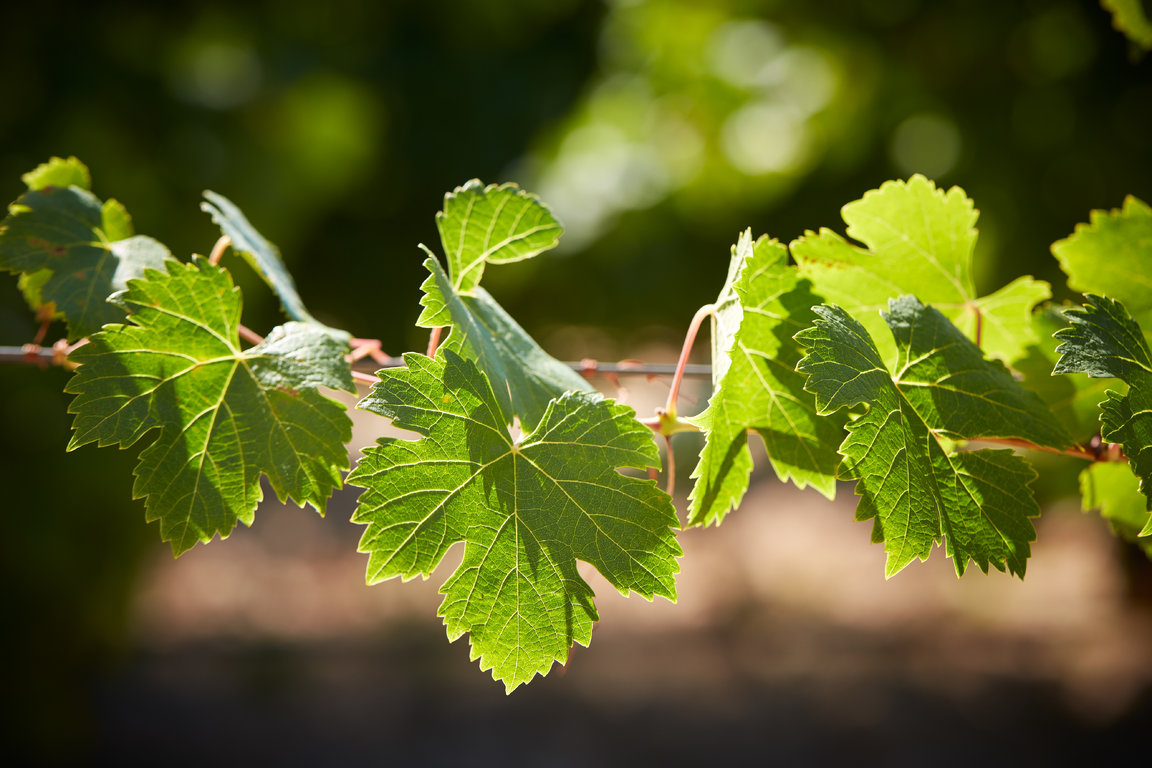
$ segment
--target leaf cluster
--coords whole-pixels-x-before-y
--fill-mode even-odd
[[[588,644],[599,613],[576,563],[593,565],[620,593],[676,600],[680,524],[671,497],[654,482],[661,460],[652,434],[698,430],[705,436],[688,500],[687,525],[719,524],[743,501],[754,466],[748,440],[758,435],[778,478],[833,498],[842,482],[854,482],[858,520],[872,522],[872,538],[886,550],[888,577],[941,546],[961,576],[970,563],[1023,577],[1036,533],[1035,471],[1021,448],[1093,459],[1080,475],[1084,507],[1098,507],[1122,536],[1152,542],[1152,358],[1146,329],[1152,328],[1152,207],[1130,198],[1120,210],[1099,213],[1051,248],[1074,289],[1088,294],[1084,308],[1047,305],[1051,287],[1026,275],[985,296],[973,282],[977,211],[962,189],[941,190],[922,176],[887,183],[843,207],[844,234],[825,228],[786,243],[744,231],[733,245],[725,281],[711,306],[713,393],[704,411],[684,419],[671,407],[644,422],[545,351],[480,284],[488,267],[538,256],[555,246],[563,229],[545,204],[515,186],[469,182],[448,194],[436,218],[443,261],[426,246],[419,327],[433,329],[433,348],[380,371],[358,406],[414,436],[381,438],[350,468],[351,419],[324,390],[355,391],[353,335],[322,324],[309,312],[277,248],[225,197],[207,191],[203,209],[222,230],[213,258],[177,259],[155,240],[135,234],[124,206],[94,197],[89,172],[78,160],[54,158],[23,177],[27,188],[0,225],[0,267],[17,274],[30,307],[44,323],[63,320],[71,351],[74,433],[70,445],[140,446],[133,491],[176,555],[252,521],[266,482],[278,498],[324,511],[328,497],[345,482],[363,489],[352,520],[361,526],[368,580],[429,578],[453,547],[463,548],[461,564],[443,581],[440,613],[451,641],[468,634],[472,657],[511,690],[566,660],[573,643]],[[261,337],[242,326],[242,297],[220,257],[228,247],[260,276],[281,302],[287,320]]]

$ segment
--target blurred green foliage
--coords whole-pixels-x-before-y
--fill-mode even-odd
[[[309,307],[323,322],[381,340],[389,353],[422,347],[425,334],[413,328],[423,271],[417,242],[435,243],[434,215],[446,191],[470,178],[519,182],[551,203],[570,231],[555,254],[493,270],[487,287],[531,331],[542,335],[567,323],[603,329],[620,356],[650,337],[673,338],[722,284],[730,245],[746,225],[786,241],[821,226],[838,226],[840,206],[888,179],[922,171],[944,185],[961,184],[982,210],[978,286],[982,294],[1025,272],[1063,285],[1048,248],[1096,208],[1118,207],[1126,193],[1152,200],[1152,56],[1139,57],[1095,0],[829,0],[819,3],[779,0],[614,0],[464,0],[436,3],[280,0],[276,2],[22,3],[6,8],[0,38],[5,84],[0,120],[0,196],[13,200],[21,191],[20,175],[52,155],[77,155],[92,168],[96,194],[123,201],[141,233],[157,237],[181,257],[210,250],[217,232],[198,206],[202,189],[215,189],[235,201],[262,232],[279,245]],[[127,462],[113,451],[62,454],[67,438],[63,405],[61,372],[4,370],[4,433],[17,460],[0,463],[9,531],[2,548],[7,596],[27,630],[6,637],[16,655],[38,659],[15,686],[73,689],[87,650],[115,645],[125,592],[142,546],[161,547],[130,494]],[[12,279],[0,292],[0,344],[30,340],[35,326]],[[275,301],[255,276],[238,267],[252,327],[265,330],[279,320]],[[589,354],[570,336],[562,356]]]

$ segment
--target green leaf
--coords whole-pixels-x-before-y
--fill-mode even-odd
[[[858,317],[875,340],[884,360],[890,363],[895,359],[895,350],[884,329],[880,315],[889,299],[912,293],[938,309],[991,356],[1011,363],[1025,355],[1027,347],[1036,342],[1030,318],[1034,306],[1050,296],[1049,284],[1024,276],[988,296],[978,298],[972,275],[972,256],[977,237],[974,226],[978,215],[972,202],[958,186],[944,192],[924,177],[917,174],[906,182],[887,182],[841,210],[849,236],[868,246],[860,249],[829,229],[807,233],[789,246],[802,275],[812,280],[814,292]]]
[[[617,468],[647,469],[659,462],[650,431],[636,421],[631,408],[573,392],[553,401],[537,428],[517,440],[507,429],[508,418],[487,379],[474,363],[446,350],[432,359],[416,354],[404,355],[408,368],[380,371],[381,380],[358,406],[394,420],[393,425],[423,435],[418,441],[384,438],[368,449],[347,482],[366,488],[352,521],[367,525],[359,549],[369,554],[367,582],[430,575],[453,544],[464,542],[463,563],[440,588],[445,597],[439,609],[451,640],[470,632],[471,655],[511,690],[565,660],[573,641],[587,646],[597,614],[591,589],[576,571],[577,559],[591,564],[623,594],[634,591],[650,600],[655,594],[674,600],[680,550],[672,530],[678,523],[669,498],[650,480],[623,476]]]
[[[470,295],[460,295],[453,287],[437,260],[429,255],[424,264],[431,274],[422,285],[425,310],[417,324],[426,327],[443,326],[445,317],[450,323],[452,330],[441,346],[475,361],[491,381],[499,382],[494,391],[503,411],[510,419],[516,414],[527,429],[533,429],[542,418],[551,400],[569,391],[580,391],[595,396],[595,391],[587,381],[568,366],[549,356],[503,309],[483,288],[475,287]],[[425,315],[438,317],[428,326]]]
[[[936,342],[976,349],[954,329],[948,334],[946,320],[935,309],[925,307],[911,296],[892,302],[888,320],[901,351],[896,377],[885,368],[878,349],[863,326],[839,306],[814,307],[819,319],[796,338],[810,348],[796,369],[809,375],[806,387],[815,394],[821,414],[866,403],[868,412],[848,425],[848,435],[841,447],[844,477],[858,480],[856,492],[861,497],[855,518],[873,521],[873,541],[884,543],[887,555],[886,576],[891,577],[916,558],[926,560],[934,544],[944,543],[959,576],[963,574],[970,559],[985,573],[990,565],[1023,577],[1035,532],[1028,518],[1040,513],[1028,487],[1036,474],[1024,460],[1003,449],[949,453],[941,443],[941,432],[966,438],[1002,433],[995,421],[1010,411],[996,378],[1003,368],[986,362],[974,378],[961,369],[932,389],[924,386],[943,361],[957,359],[949,346],[929,348],[919,340],[922,333]],[[978,396],[983,387],[996,403],[994,413],[968,423],[947,413],[947,409]],[[1010,432],[1032,426],[1032,418],[1022,418]],[[967,364],[973,362],[966,351],[957,358]]]
[[[262,494],[259,477],[266,474],[278,498],[312,505],[323,514],[328,496],[341,485],[340,471],[349,467],[345,443],[351,438],[351,423],[343,407],[318,393],[317,386],[354,390],[343,343],[312,324],[290,323],[275,330],[262,344],[242,350],[238,335],[242,299],[226,271],[199,257],[191,264],[168,263],[168,272],[147,271],[144,278],[131,281],[119,301],[131,312],[128,325],[109,325],[70,356],[80,366],[65,390],[77,395],[68,409],[76,416],[70,450],[91,442],[128,447],[155,428],[155,440],[140,453],[133,496],[146,499],[147,520],[160,520],[161,534],[177,555],[217,534],[225,538],[239,521],[249,525]]]
[[[1140,0],[1101,0],[1101,5],[1112,13],[1114,28],[1126,35],[1134,44],[1145,50],[1152,50],[1152,21],[1145,12]]]
[[[1043,400],[1074,443],[1087,444],[1099,431],[1099,404],[1108,386],[1125,387],[1120,382],[1082,377],[1052,375],[1060,355],[1056,351],[1059,341],[1053,334],[1069,325],[1059,307],[1050,305],[1033,314],[1033,325],[1039,342],[1028,349],[1028,355],[1014,363],[1014,369],[1023,376],[1023,384]]]
[[[312,323],[325,328],[308,311],[299,295],[293,279],[284,263],[278,248],[261,235],[235,204],[223,196],[211,191],[204,191],[207,202],[201,203],[201,209],[208,214],[230,240],[232,249],[240,254],[277,295],[286,314],[293,320]],[[334,334],[342,341],[347,341],[348,335],[344,331],[328,328],[329,332]]]
[[[764,237],[753,243],[750,231],[745,231],[733,248],[728,278],[716,303],[713,328],[713,393],[707,409],[691,421],[704,429],[706,441],[693,474],[697,481],[690,496],[689,523],[694,524],[719,523],[729,510],[738,506],[748,486],[753,461],[747,445],[748,429],[755,429],[764,441],[773,467],[781,481],[792,480],[800,489],[810,485],[831,499],[835,492],[835,471],[841,460],[836,450],[843,439],[842,420],[818,415],[812,395],[803,389],[804,378],[794,370],[801,349],[792,335],[811,324],[814,316],[809,308],[819,300],[809,292],[809,284],[789,265],[786,247]]]
[[[1148,498],[1148,508],[1152,510],[1152,355],[1139,325],[1121,303],[1111,298],[1087,294],[1088,305],[1064,311],[1072,325],[1056,334],[1062,342],[1057,350],[1061,356],[1054,373],[1085,373],[1094,378],[1108,377],[1120,379],[1129,386],[1127,394],[1107,390],[1105,399],[1101,404],[1101,436],[1107,441],[1121,444],[1134,472],[1141,480],[1141,490]]]
[[[66,188],[70,186],[75,186],[85,190],[91,190],[91,177],[88,168],[75,157],[64,158],[53,157],[46,162],[29,172],[22,175],[22,180],[27,186],[29,190],[37,191],[50,187]]]
[[[104,324],[121,321],[125,311],[105,299],[124,288],[127,280],[140,275],[148,268],[161,268],[170,254],[162,244],[146,236],[131,236],[126,213],[119,204],[103,204],[86,189],[45,184],[42,188],[32,188],[9,207],[9,214],[0,225],[0,268],[22,274],[22,289],[33,310],[49,304],[66,319],[69,341],[97,332]],[[62,165],[49,163],[28,174],[30,185],[69,180],[80,171],[68,160]]]
[[[934,308],[925,307],[915,297],[907,296],[891,301],[889,311],[884,317],[897,344],[898,362],[894,380],[903,395],[934,433],[950,440],[968,440],[984,438],[1015,438],[1040,446],[1061,449],[1071,444],[1069,436],[1040,398],[1020,385],[1000,361],[985,360],[981,350]]]
[[[1079,477],[1083,511],[1099,509],[1101,515],[1110,522],[1115,532],[1124,539],[1135,542],[1152,558],[1152,516],[1147,507],[1147,501],[1140,489],[1140,482],[1128,465],[1122,462],[1095,462],[1081,472]]]
[[[509,183],[485,186],[476,178],[445,196],[444,209],[436,215],[436,221],[453,286],[458,293],[471,293],[479,284],[485,265],[512,262],[529,258],[556,246],[563,229],[547,207],[534,196]]]
[[[1090,215],[1090,223],[1077,225],[1072,235],[1052,245],[1052,252],[1069,278],[1068,286],[1077,292],[1111,296],[1122,303],[1142,327],[1152,328],[1152,261],[1152,207],[1134,197],[1128,196],[1122,209],[1109,211],[1095,210]]]

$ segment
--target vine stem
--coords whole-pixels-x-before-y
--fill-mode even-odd
[[[431,330],[427,349],[426,356],[433,357],[439,345],[442,332],[442,327],[436,327]]]
[[[217,240],[209,256],[209,263],[215,266],[218,265],[223,256],[225,251],[231,244],[230,238],[225,234]]]
[[[664,412],[674,419],[676,414],[676,405],[679,394],[680,386],[688,359],[700,327],[705,318],[713,316],[716,308],[714,304],[707,304],[698,309],[693,317],[686,334],[672,382]]]

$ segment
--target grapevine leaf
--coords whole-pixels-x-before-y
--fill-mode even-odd
[[[1033,325],[1040,342],[1029,348],[1027,356],[1013,363],[1015,370],[1022,374],[1024,385],[1039,396],[1048,406],[1057,420],[1076,443],[1088,443],[1099,431],[1099,404],[1109,385],[1127,388],[1122,383],[1087,377],[1053,376],[1052,372],[1058,361],[1056,332],[1069,325],[1059,307],[1049,305],[1033,314]]]
[[[38,191],[48,187],[56,187],[65,188],[71,186],[75,186],[85,190],[91,190],[91,178],[89,170],[84,164],[75,157],[65,159],[57,157],[52,158],[31,171],[22,175],[22,180],[30,190]]]
[[[958,186],[944,192],[924,177],[916,174],[906,182],[888,182],[841,209],[848,236],[868,246],[860,249],[829,229],[807,234],[790,245],[801,274],[812,281],[814,291],[831,303],[842,306],[861,321],[875,340],[884,360],[892,362],[896,353],[879,316],[890,298],[912,293],[938,309],[988,354],[1010,363],[1025,355],[1027,346],[1035,343],[1030,316],[1035,305],[1051,296],[1049,284],[1024,276],[988,296],[978,298],[972,276],[972,258],[977,236],[974,226],[978,215],[972,202]]]
[[[248,220],[240,209],[228,199],[212,191],[204,191],[207,202],[201,203],[201,209],[208,214],[230,240],[232,249],[239,253],[260,276],[278,297],[285,312],[292,320],[311,323],[326,329],[342,341],[347,341],[348,336],[345,332],[322,325],[309,313],[299,295],[293,279],[282,259],[279,249],[262,235]]]
[[[840,448],[845,478],[858,480],[856,491],[861,497],[855,518],[873,521],[873,541],[884,543],[887,555],[886,576],[891,577],[916,558],[927,560],[933,545],[943,542],[959,576],[963,574],[970,558],[985,573],[990,565],[1023,577],[1035,532],[1028,518],[1040,514],[1028,486],[1036,475],[1026,462],[1009,451],[994,450],[948,453],[933,430],[933,422],[955,430],[939,404],[922,397],[908,397],[921,388],[908,385],[913,370],[928,371],[918,367],[912,345],[922,328],[937,329],[948,321],[910,296],[892,303],[888,321],[898,335],[905,323],[910,331],[901,341],[901,379],[893,378],[864,327],[840,307],[824,305],[813,308],[819,318],[796,338],[810,348],[796,369],[808,375],[807,388],[815,394],[821,414],[866,403],[868,412],[848,425],[848,435]],[[984,381],[957,382],[957,390],[986,385]],[[924,352],[930,358],[948,354],[947,349]],[[982,432],[996,432],[993,426],[974,424]]]
[[[456,291],[436,259],[429,255],[424,264],[431,274],[423,284],[425,313],[447,316],[453,330],[441,346],[475,361],[492,382],[499,382],[494,388],[502,410],[510,419],[516,414],[527,429],[532,429],[540,422],[552,399],[568,391],[581,391],[594,395],[595,391],[586,380],[566,365],[548,355],[503,309],[483,288],[475,287],[470,295],[462,295]],[[440,317],[432,327],[445,324]]]
[[[142,451],[135,472],[134,497],[145,497],[148,521],[160,520],[161,535],[177,555],[217,534],[226,537],[239,521],[250,524],[261,496],[260,475],[265,473],[278,497],[312,505],[321,512],[349,463],[344,445],[351,437],[351,423],[342,406],[318,394],[317,386],[354,390],[343,343],[312,324],[287,323],[254,348],[241,349],[238,334],[242,301],[227,272],[198,257],[190,265],[169,261],[167,273],[148,269],[143,278],[132,280],[119,300],[130,312],[128,324],[109,325],[71,355],[80,366],[65,390],[77,395],[68,409],[76,416],[70,450],[88,443],[128,447],[154,428],[159,430],[154,441]]]
[[[1128,196],[1121,210],[1092,211],[1089,224],[1079,224],[1072,235],[1052,245],[1052,252],[1069,278],[1068,286],[1076,291],[1109,296],[1121,302],[1142,327],[1152,329],[1152,274],[1147,267],[1152,261],[1152,207],[1134,197]]]
[[[392,419],[395,426],[423,435],[416,441],[383,437],[369,449],[347,481],[365,488],[352,521],[366,526],[359,548],[369,554],[368,582],[430,575],[453,544],[464,542],[463,562],[439,590],[445,595],[439,610],[451,640],[470,632],[471,655],[510,691],[565,659],[573,641],[587,646],[597,614],[592,591],[576,570],[577,559],[591,564],[621,592],[675,599],[674,577],[681,552],[672,529],[678,522],[669,498],[651,480],[622,476],[618,467],[651,468],[659,461],[649,430],[634,419],[633,409],[580,393],[569,393],[552,402],[537,428],[516,441],[507,429],[508,416],[482,371],[471,361],[446,350],[432,358],[407,353],[406,368],[379,371],[380,381],[358,406]]]
[[[1140,0],[1101,0],[1101,4],[1112,13],[1114,28],[1124,34],[1134,44],[1145,50],[1152,50],[1152,21],[1145,12]]]
[[[1079,478],[1083,510],[1099,509],[1101,515],[1109,521],[1116,533],[1125,539],[1136,543],[1152,558],[1152,515],[1147,508],[1146,497],[1141,493],[1139,479],[1133,474],[1130,467],[1121,462],[1095,462],[1081,472]]]
[[[897,373],[893,377],[902,394],[934,433],[951,440],[965,440],[994,437],[1020,439],[1036,445],[1061,449],[1072,442],[1066,432],[1040,398],[1023,387],[999,361],[985,360],[981,350],[934,308],[925,307],[915,297],[907,296],[890,301],[890,310],[884,316],[898,347]]]
[[[444,209],[437,213],[436,221],[453,286],[458,292],[466,294],[478,287],[486,263],[505,263],[527,259],[556,246],[563,229],[547,207],[534,196],[509,183],[485,186],[476,178],[445,196]]]
[[[747,431],[754,428],[764,441],[777,476],[802,488],[810,484],[828,498],[835,496],[835,471],[841,459],[835,450],[843,438],[842,421],[817,415],[812,395],[803,389],[804,378],[793,369],[801,353],[793,335],[812,322],[811,306],[819,302],[808,290],[809,285],[787,263],[787,250],[781,243],[763,238],[753,243],[750,231],[743,232],[733,249],[728,278],[717,302],[713,334],[713,368],[714,392],[707,409],[692,420],[705,431],[706,441],[693,476],[697,481],[690,496],[689,523],[696,524],[719,523],[730,509],[736,508],[747,489],[753,462],[747,445]]]
[[[1121,444],[1134,472],[1141,480],[1141,490],[1148,499],[1147,508],[1152,510],[1152,355],[1139,325],[1120,302],[1108,297],[1086,294],[1087,306],[1064,311],[1072,325],[1056,333],[1062,342],[1057,350],[1061,356],[1054,373],[1085,373],[1094,378],[1118,378],[1130,386],[1126,395],[1110,390],[1101,404],[1101,436],[1107,441]]]
[[[67,323],[69,341],[97,332],[104,324],[124,320],[124,310],[105,299],[124,288],[127,281],[150,268],[159,269],[171,255],[163,245],[147,236],[131,236],[130,220],[117,202],[102,203],[82,186],[58,187],[55,182],[87,181],[87,170],[76,161],[50,162],[25,175],[31,189],[9,207],[9,215],[0,225],[0,269],[21,273],[21,287],[33,310],[49,306],[51,315],[61,314]]]

